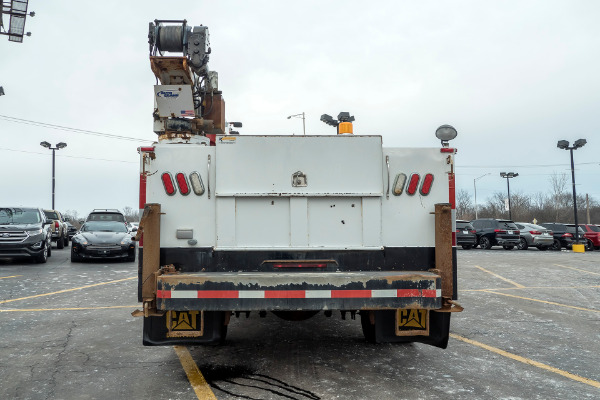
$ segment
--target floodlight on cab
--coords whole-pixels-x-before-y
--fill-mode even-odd
[[[441,141],[443,147],[449,147],[449,141],[454,139],[457,135],[457,132],[455,128],[450,125],[443,125],[439,127],[438,127],[435,133],[436,137]]]

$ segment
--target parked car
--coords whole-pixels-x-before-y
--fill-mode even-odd
[[[456,220],[456,243],[464,249],[470,249],[477,245],[477,238],[475,229],[470,222],[462,220]]]
[[[585,238],[590,242],[594,249],[599,250],[600,248],[600,226],[596,225],[588,224],[581,224],[580,226],[584,231]]]
[[[595,247],[594,242],[590,237],[591,237],[597,241],[599,233],[592,233],[591,235],[587,233],[587,229],[584,224],[579,224],[579,243],[585,244],[585,251],[593,251]],[[567,226],[570,230],[575,237],[575,228],[575,224],[567,224]]]
[[[125,217],[119,210],[115,209],[94,209],[88,216],[85,221],[116,221],[121,222],[125,224],[127,223]]]
[[[72,238],[71,255],[71,262],[77,262],[86,259],[124,259],[128,261],[135,261],[136,246],[123,221],[86,221],[77,234]]]
[[[471,221],[471,223],[475,229],[478,243],[483,249],[489,249],[493,246],[502,246],[505,250],[511,250],[520,243],[520,233],[513,221],[496,219],[478,219]]]
[[[52,235],[50,227],[51,223],[45,216],[44,212],[39,208],[23,207],[9,207],[5,208],[0,208],[0,258],[13,258],[26,257],[33,258],[36,262],[45,263],[51,254],[51,245]]]
[[[137,231],[139,228],[139,223],[135,222],[129,222],[131,223],[127,223],[127,227],[130,233],[131,232],[137,232]]]
[[[79,229],[69,222],[66,222],[66,223],[68,227],[68,231],[67,229],[69,240],[71,240],[73,236],[77,233],[78,230]]]
[[[55,210],[49,210],[45,209],[44,213],[47,219],[51,221],[52,241],[56,242],[58,249],[62,249],[69,244],[68,230],[68,226],[63,216],[59,211]]]
[[[568,224],[558,223],[543,223],[539,225],[544,227],[553,231],[554,241],[553,245],[551,247],[552,250],[560,250],[564,248],[570,249],[574,241],[574,235],[575,231],[574,226],[571,228],[566,225]],[[583,232],[581,229],[580,231],[581,235]]]
[[[553,232],[550,230],[542,226],[529,223],[519,222],[514,223],[520,229],[520,244],[516,247],[520,250],[526,250],[529,246],[536,247],[540,250],[546,250],[552,246],[554,242]]]

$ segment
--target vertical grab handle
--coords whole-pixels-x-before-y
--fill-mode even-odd
[[[387,186],[386,195],[386,199],[389,199],[390,183],[390,169],[389,156],[386,156],[387,174]]]
[[[208,155],[208,163],[207,170],[208,168],[207,177],[207,183],[208,199],[212,198],[211,197],[210,180],[210,175],[211,159],[211,155]]]

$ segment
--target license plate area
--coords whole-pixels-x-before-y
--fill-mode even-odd
[[[429,336],[429,327],[430,323],[429,318],[429,310],[423,309],[397,309],[396,316],[396,336],[415,336],[420,335],[425,336]]]

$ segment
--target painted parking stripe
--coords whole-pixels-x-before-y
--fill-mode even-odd
[[[553,305],[569,308],[585,311],[596,312],[600,312],[600,310],[586,308],[574,306],[548,301],[536,299],[513,295],[511,294],[503,293],[493,290],[484,290],[483,292],[496,294],[498,295],[516,298],[526,300],[543,303]]]
[[[587,273],[589,274],[600,275],[600,273],[596,272],[589,271],[573,267],[564,265],[557,264],[553,264],[560,267],[574,270]]]
[[[192,387],[198,399],[207,400],[218,400],[206,381],[203,376],[188,350],[185,346],[174,346],[174,349],[178,357]]]
[[[519,288],[523,288],[525,286],[520,284],[519,284],[511,280],[501,276],[497,274],[486,269],[476,265],[475,267],[496,277],[515,286]]]
[[[567,372],[540,362],[535,361],[527,358],[510,353],[500,349],[456,334],[450,333],[450,337],[481,348],[522,363],[530,365],[555,373],[567,378],[598,388],[600,388],[600,382]]]
[[[15,276],[10,276],[0,277],[0,279],[4,279],[13,278],[20,277],[23,275],[13,275]]]

